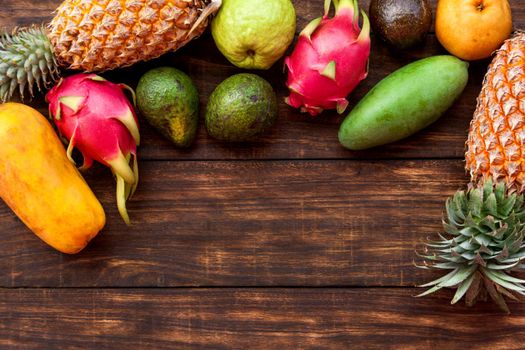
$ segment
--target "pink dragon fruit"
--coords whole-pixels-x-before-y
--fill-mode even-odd
[[[61,135],[70,141],[66,152],[73,163],[71,154],[75,146],[83,155],[84,163],[81,169],[88,169],[95,160],[111,168],[116,178],[117,184],[117,204],[119,212],[126,223],[130,223],[126,207],[126,201],[133,195],[138,183],[137,147],[140,142],[140,138],[137,118],[132,105],[126,97],[123,90],[130,90],[135,98],[132,89],[122,84],[114,84],[97,75],[91,74],[78,74],[61,80],[46,96],[49,106],[50,114]]]
[[[336,10],[334,18],[328,18],[331,0],[325,0],[325,12],[323,17],[314,20],[306,26],[299,36],[298,42],[291,56],[286,58],[285,63],[289,71],[287,85],[291,92],[290,96],[286,99],[286,103],[295,108],[301,108],[301,112],[308,112],[314,117],[325,109],[337,109],[338,113],[342,114],[348,105],[346,97],[367,76],[368,60],[370,53],[370,25],[366,14],[362,11],[363,21],[362,31],[359,27],[359,14],[357,0],[334,0]]]

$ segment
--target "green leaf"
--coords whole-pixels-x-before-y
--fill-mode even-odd
[[[506,189],[505,184],[504,182],[501,182],[496,185],[494,192],[499,205],[504,200],[505,196]]]
[[[509,196],[499,205],[498,212],[502,217],[508,217],[510,213],[514,207],[514,205],[516,202],[516,196],[517,195],[513,194]]]
[[[480,216],[481,215],[481,211],[483,204],[483,193],[481,189],[474,189],[470,191],[468,206],[468,207],[471,213],[476,216]]]
[[[448,249],[447,253],[448,252],[450,252],[451,246],[450,244],[444,243],[436,243],[432,242],[430,243],[426,243],[425,246],[430,249],[428,250],[435,251],[443,251],[444,249]]]
[[[459,231],[456,225],[448,223],[447,222],[443,220],[442,224],[445,231],[447,233],[451,235],[459,235]]]
[[[440,255],[446,255],[457,256],[461,256],[459,255],[465,251],[460,248],[461,247],[457,247],[453,248],[449,248],[441,249],[437,250],[438,253],[440,253]]]
[[[492,239],[484,234],[481,234],[477,235],[472,237],[472,239],[479,245],[487,247],[492,241]]]
[[[451,224],[455,226],[459,226],[460,219],[457,215],[456,217],[456,211],[458,211],[454,208],[453,203],[449,198],[446,202],[445,206],[447,214],[447,218],[450,224]],[[464,217],[463,219],[460,220],[464,220]]]
[[[489,233],[491,236],[497,239],[501,239],[505,234],[509,227],[507,223],[503,223],[503,224],[501,227],[494,231]]]
[[[442,286],[437,285],[418,295],[415,296],[418,297],[422,297],[433,293],[443,288],[444,287],[440,287]]]
[[[432,265],[433,268],[442,269],[454,269],[458,268],[458,264],[451,262],[446,262],[444,263],[439,263]]]
[[[503,248],[496,257],[497,260],[500,261],[509,257],[509,251],[507,247],[505,245]]]
[[[524,201],[524,196],[522,195],[520,195],[516,197],[516,200],[514,206],[514,210],[518,210],[522,209],[522,208]]]
[[[507,270],[512,269],[518,266],[520,262],[521,261],[518,261],[513,263],[507,264],[503,264],[491,263],[487,264],[487,269],[492,270]]]
[[[516,219],[519,223],[520,226],[522,226],[525,221],[525,210],[514,211]]]
[[[470,261],[474,260],[476,256],[476,254],[472,252],[468,251],[467,251],[463,253],[462,252],[461,257],[462,257],[467,260]]]
[[[426,247],[431,248],[441,249],[448,248],[453,244],[453,241],[451,239],[450,241],[446,241],[438,242],[430,241],[426,243],[425,244]]]
[[[507,233],[507,237],[504,237],[504,239],[501,243],[504,247],[508,247],[510,252],[510,248],[518,239],[519,241],[519,235],[518,228],[514,227],[510,233]]]
[[[493,186],[492,180],[489,180],[485,182],[483,188],[483,198],[487,198],[492,194],[493,194],[494,187]]]
[[[472,238],[474,239],[467,241],[462,242],[459,246],[460,247],[466,251],[473,251],[479,248],[479,246],[478,244],[474,245],[472,242],[472,240],[476,240],[475,239],[475,237]]]
[[[460,269],[461,268],[458,268],[453,271],[445,275],[440,278],[420,286],[418,287],[428,287],[440,284],[445,281],[453,277]]]
[[[456,285],[462,282],[468,278],[476,271],[478,267],[475,265],[459,269],[457,271],[452,277],[447,280],[440,283],[439,285],[442,287],[451,287]]]
[[[497,229],[495,217],[491,215],[488,215],[479,222],[479,226],[488,228],[489,231],[492,231]]]
[[[461,235],[465,236],[470,238],[471,237],[480,233],[479,230],[476,229],[472,227],[465,227],[459,231]]]
[[[466,197],[465,192],[461,191],[457,191],[452,200],[452,202],[454,206],[454,212],[461,220],[465,220],[465,217],[464,212],[466,212],[468,208],[467,205]]]
[[[511,263],[518,262],[524,259],[525,257],[525,252],[521,252],[511,255],[513,256],[505,259],[498,260],[499,262],[504,264],[507,263]]]
[[[521,246],[522,248],[524,238],[522,233],[518,233],[518,237],[514,242],[510,244],[509,249],[512,252],[510,253],[514,253],[520,250]]]
[[[440,233],[438,233],[438,237],[444,242],[446,242],[450,241],[449,239]],[[452,240],[453,242],[453,239]]]
[[[477,227],[477,223],[473,216],[473,214],[472,212],[468,212],[468,213],[466,216],[463,226],[466,227],[475,228]]]
[[[440,257],[434,254],[435,255],[425,255],[420,253],[416,251],[416,255],[421,258],[432,261],[439,261],[441,260]]]
[[[520,283],[525,283],[525,280],[519,279],[511,276],[503,272],[499,271],[490,271],[493,275],[499,278],[508,282],[522,284]]]
[[[450,304],[454,304],[458,302],[466,293],[472,284],[474,280],[475,276],[475,274],[473,274],[468,278],[460,285],[455,294]]]
[[[440,255],[441,260],[452,262],[456,263],[461,264],[465,263],[466,261],[463,257],[459,256],[446,255],[442,255],[441,257]]]
[[[473,237],[468,236],[460,235],[453,238],[453,243],[457,245],[461,244],[462,242],[470,240]]]
[[[484,208],[490,215],[497,216],[498,214],[497,201],[494,193],[491,193],[486,199],[484,204]]]
[[[482,268],[481,268],[485,276],[495,283],[502,286],[507,289],[512,290],[520,294],[525,295],[525,287],[521,286],[521,285],[510,282],[508,282],[500,278],[495,274],[489,270]]]
[[[476,251],[481,254],[485,254],[484,258],[486,258],[494,253],[490,250],[487,246],[482,244],[478,250]]]

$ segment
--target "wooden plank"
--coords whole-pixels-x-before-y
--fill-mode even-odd
[[[507,350],[523,348],[525,304],[513,304],[514,316],[501,315],[493,305],[485,304],[471,310],[461,305],[451,307],[447,299],[451,293],[445,292],[439,296],[423,299],[414,299],[415,289],[375,289],[157,289],[114,289],[104,290],[82,289],[24,289],[20,290],[0,289],[0,346],[9,349],[159,349],[359,349],[479,349]]]
[[[410,139],[391,145],[364,152],[350,152],[340,146],[337,139],[337,131],[342,118],[334,113],[327,113],[320,118],[314,119],[286,106],[283,100],[287,94],[281,61],[267,72],[256,72],[269,80],[276,89],[280,101],[279,120],[272,133],[251,144],[231,145],[218,142],[208,137],[202,122],[195,146],[190,150],[177,150],[150,127],[142,123],[143,141],[140,154],[143,159],[285,159],[356,158],[360,159],[379,158],[462,158],[468,128],[488,61],[474,63],[471,68],[471,80],[464,94],[451,110],[437,123]],[[222,57],[209,33],[177,53],[167,55],[158,60],[105,74],[112,80],[125,82],[135,87],[139,76],[148,69],[160,65],[173,65],[187,72],[195,81],[201,95],[201,120],[203,116],[208,97],[216,86],[227,77],[242,71],[232,66]],[[351,107],[378,82],[388,74],[413,60],[432,55],[445,53],[433,35],[429,35],[426,43],[423,47],[407,53],[394,55],[374,37],[369,78],[350,96]],[[10,0],[4,0],[3,9],[0,13],[0,27],[9,27],[41,21],[59,4],[60,0],[39,1],[35,4]],[[322,1],[296,1],[299,29],[322,11]],[[517,27],[525,27],[525,5],[517,0],[512,2]],[[31,104],[47,114],[47,107],[41,97]],[[368,2],[364,2],[364,7],[368,9]]]
[[[108,171],[99,167],[87,177],[108,213],[108,226],[84,252],[76,256],[63,255],[47,247],[26,229],[4,204],[0,204],[0,286],[8,287],[29,286],[63,287],[96,286],[318,286],[413,286],[434,276],[413,267],[414,251],[418,243],[439,230],[445,198],[466,183],[461,161],[366,161],[162,162],[144,161],[141,168],[142,178],[136,197],[128,204],[134,226],[126,227],[115,210],[114,184]]]

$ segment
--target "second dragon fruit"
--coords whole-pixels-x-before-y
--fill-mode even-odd
[[[359,28],[359,13],[357,1],[347,0],[334,1],[336,10],[333,19],[328,16],[331,4],[331,0],[325,0],[325,12],[323,17],[314,20],[304,28],[299,37],[298,42],[291,56],[286,58],[285,63],[289,71],[287,85],[291,92],[286,102],[293,107],[298,108],[315,116],[327,109],[337,109],[338,113],[343,113],[348,105],[346,98],[367,75],[368,61],[370,53],[370,25],[366,14],[362,11],[363,21],[362,29]]]

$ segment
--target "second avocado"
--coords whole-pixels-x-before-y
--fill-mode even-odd
[[[199,111],[199,99],[198,92],[192,81],[186,74],[181,71],[171,67],[160,67],[149,71],[141,77],[137,89],[137,104],[140,111],[147,121],[177,146],[182,148],[191,146],[195,138],[198,125]]]
[[[249,141],[267,131],[277,121],[278,107],[276,95],[271,86],[267,81],[257,75],[244,73],[232,76],[219,84],[210,97],[206,113],[206,127],[210,136],[223,141],[236,142]]]

